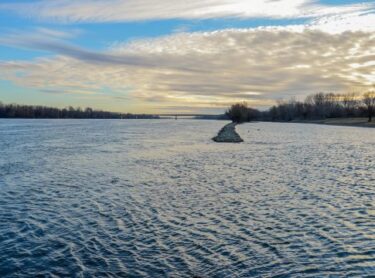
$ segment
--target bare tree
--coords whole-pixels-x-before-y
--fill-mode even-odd
[[[249,108],[246,102],[241,102],[243,103],[238,103],[231,106],[226,112],[226,114],[232,122],[239,123],[248,122],[253,120],[257,118],[259,113],[259,111],[255,109]]]
[[[375,90],[372,89],[361,97],[360,94],[354,93],[340,94],[328,93],[319,93],[307,96],[304,102],[298,101],[292,97],[289,101],[280,100],[272,107],[267,111],[258,112],[256,115],[259,119],[275,121],[284,121],[318,119],[354,117],[368,117],[370,122],[375,115]],[[236,112],[236,117],[240,119],[246,119],[246,109],[239,109],[242,107],[234,106],[235,109],[227,112]],[[241,110],[245,116],[241,116]]]
[[[366,93],[365,93],[363,98],[363,102],[366,106],[368,115],[368,121],[370,122],[372,121],[372,117],[375,109],[375,91],[370,91]]]
[[[95,110],[91,108],[86,108],[84,111],[80,108],[75,108],[71,107],[62,109],[40,106],[32,106],[12,104],[4,104],[0,101],[0,118],[49,118],[53,119],[64,118],[84,118],[91,119],[89,118],[112,119],[127,119],[142,118],[147,119],[160,118],[156,115],[136,115],[127,113],[127,114],[118,113]]]
[[[354,116],[358,103],[358,94],[356,93],[347,93],[342,95],[342,102],[345,110],[346,116]]]

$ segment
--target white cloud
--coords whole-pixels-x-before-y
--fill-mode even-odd
[[[375,13],[367,11],[368,12],[356,12],[343,14],[339,14],[330,16],[322,17],[314,20],[309,24],[309,28],[323,31],[331,33],[339,33],[347,31],[352,31],[375,32]]]
[[[309,18],[340,14],[366,10],[374,8],[374,4],[364,3],[360,4],[331,6],[317,3],[319,1],[309,0],[193,0],[117,0],[56,0],[52,1],[48,0],[41,0],[23,3],[16,3],[0,4],[0,9],[17,12],[25,15],[64,22],[124,22],[144,20],[165,19],[202,19],[232,17],[241,18]]]
[[[38,41],[42,42],[49,41],[61,42],[66,39],[71,39],[79,35],[83,32],[78,29],[70,29],[69,31],[61,29],[54,29],[42,27],[35,27],[31,28],[26,28],[22,31],[14,29],[8,30],[8,33],[3,33],[0,37],[0,44],[22,48],[33,48],[30,46],[34,43],[35,45]]]
[[[234,29],[211,32],[181,33],[156,39],[135,41],[129,44],[117,44],[103,53],[96,53],[75,47],[54,45],[38,41],[37,47],[41,45],[48,45],[50,51],[54,51],[60,55],[52,58],[38,59],[32,62],[17,61],[0,63],[0,78],[6,79],[25,87],[54,92],[102,94],[105,87],[114,94],[113,102],[119,101],[115,98],[124,97],[140,103],[145,107],[159,109],[170,107],[185,109],[189,107],[196,109],[211,107],[225,107],[231,103],[244,100],[255,106],[269,106],[277,99],[293,96],[302,97],[318,91],[339,91],[370,88],[375,82],[375,32],[353,32],[331,33],[308,29],[302,30],[286,27],[280,28]]]

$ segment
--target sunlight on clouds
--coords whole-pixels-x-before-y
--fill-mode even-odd
[[[8,2],[0,5],[0,9],[20,13],[26,15],[40,18],[66,22],[119,22],[162,19],[202,19],[231,17],[244,18],[307,18],[331,15],[339,15],[344,13],[367,10],[375,5],[367,3],[359,4],[331,6],[319,3],[319,1],[307,0],[285,0],[281,1],[269,0],[194,0],[187,1],[181,0],[164,0],[162,1],[152,0],[83,0],[79,1],[73,0],[56,0],[52,1],[34,1],[22,3],[14,3]]]
[[[309,24],[312,29],[320,30],[331,33],[338,33],[343,32],[348,30],[355,31],[360,31],[369,32],[374,31],[375,27],[375,10],[372,10],[372,14],[370,11],[363,12],[359,12],[343,14],[339,14],[331,16],[323,17],[314,20]]]
[[[32,26],[5,30],[0,39],[0,45],[12,48],[48,53],[47,57],[24,61],[0,61],[0,78],[26,88],[37,90],[46,94],[77,96],[90,100],[104,101],[120,108],[119,102],[124,104],[124,109],[129,111],[129,102],[137,109],[145,109],[137,112],[176,110],[180,111],[207,110],[218,111],[235,102],[246,101],[252,106],[263,107],[272,105],[276,100],[293,96],[301,98],[317,91],[365,90],[375,85],[375,3],[365,2],[354,4],[343,4],[329,5],[317,0],[165,0],[161,1],[151,0],[53,0],[20,1],[1,1],[0,11],[14,12],[44,21],[48,21],[48,25],[38,27]],[[129,22],[151,20],[184,19],[214,19],[218,18],[265,19],[304,19],[302,24],[279,26],[264,26],[246,29],[229,29],[206,32],[188,32],[189,27],[183,25],[175,29],[171,35],[122,43],[105,42],[109,47],[103,51],[96,51],[82,47],[84,38],[77,38],[83,31],[72,27],[71,23],[110,22]],[[70,23],[52,28],[50,23]]]
[[[231,29],[219,31],[175,34],[152,40],[138,40],[131,43],[114,45],[104,53],[96,53],[100,58],[93,59],[94,52],[88,55],[84,50],[72,47],[68,51],[54,57],[37,59],[32,62],[16,61],[0,63],[0,77],[25,87],[54,92],[85,94],[104,97],[103,88],[109,88],[114,94],[110,95],[114,104],[118,102],[120,97],[140,103],[152,111],[162,111],[168,107],[181,108],[181,110],[223,108],[234,102],[246,101],[253,106],[268,106],[273,104],[275,100],[292,96],[302,97],[318,91],[343,91],[355,88],[368,88],[374,84],[375,34],[370,32],[346,32],[335,34],[312,30],[296,31],[288,27],[244,29]],[[61,47],[57,46],[56,52],[60,51]]]

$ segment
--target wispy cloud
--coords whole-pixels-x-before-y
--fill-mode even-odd
[[[30,31],[13,31],[0,37],[0,45],[10,46],[14,48],[28,49],[32,50],[43,51],[72,58],[87,63],[98,65],[121,66],[133,66],[155,68],[167,67],[171,69],[179,70],[202,71],[196,68],[194,65],[187,62],[183,56],[180,61],[169,59],[168,55],[155,53],[148,54],[144,53],[140,55],[129,48],[128,51],[118,51],[125,48],[119,43],[117,48],[112,48],[105,52],[94,51],[77,46],[63,40],[63,38],[70,38],[72,34],[57,30],[42,28],[35,28]],[[186,67],[182,66],[183,63]]]
[[[352,31],[375,32],[375,9],[372,10],[333,15],[322,17],[313,20],[308,24],[311,29],[324,31],[330,33],[338,33],[348,31]]]
[[[74,29],[67,31],[61,30],[42,27],[35,27],[33,28],[26,28],[21,30],[11,29],[7,32],[3,32],[2,36],[0,38],[0,45],[10,46],[16,48],[36,50],[43,51],[52,52],[55,54],[60,52],[65,53],[77,53],[78,51],[77,47],[72,46],[64,42],[68,39],[72,39],[82,33],[79,29]]]
[[[22,3],[10,3],[0,4],[0,9],[19,13],[23,15],[35,17],[42,19],[53,20],[63,22],[124,22],[146,20],[171,19],[199,19],[222,18],[232,17],[239,18],[311,18],[367,10],[374,8],[374,4],[366,3],[358,4],[329,6],[313,0],[250,0],[173,0],[82,0],[78,1],[74,0],[41,0]]]
[[[375,50],[375,33],[358,31],[352,32],[329,33],[309,28],[279,27],[277,28],[234,29],[210,32],[180,33],[152,40],[140,40],[112,47],[104,52],[95,52],[69,45],[61,41],[42,41],[24,40],[23,46],[47,49],[57,54],[57,57],[38,59],[31,62],[17,61],[0,63],[0,77],[14,82],[22,86],[43,90],[67,92],[102,93],[102,88],[109,88],[119,96],[124,92],[130,99],[141,102],[150,107],[191,107],[196,110],[206,107],[225,107],[232,102],[245,100],[256,106],[269,106],[277,99],[293,96],[304,96],[318,90],[331,91],[341,91],[357,88],[371,87],[375,82],[374,56]]]

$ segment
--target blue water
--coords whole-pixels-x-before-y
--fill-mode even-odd
[[[209,140],[226,123],[218,121],[163,120],[0,120],[0,277],[280,277],[375,277],[375,129],[296,124],[255,123],[242,125],[237,128],[245,142],[241,144],[216,144]]]

